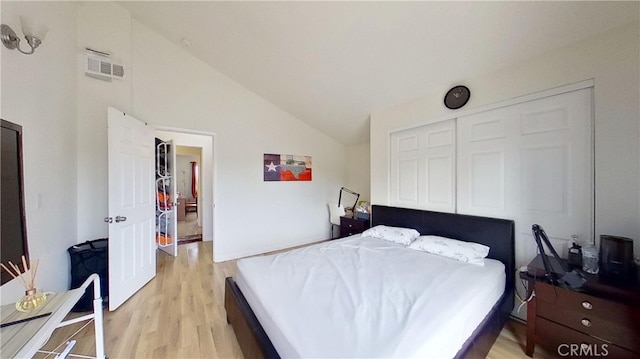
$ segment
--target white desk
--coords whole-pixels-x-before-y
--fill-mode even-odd
[[[100,282],[98,274],[92,274],[79,288],[56,294],[50,295],[42,306],[27,313],[20,312],[15,309],[15,304],[11,304],[0,307],[0,318],[2,323],[9,322],[50,312],[50,316],[45,317],[5,327],[0,330],[0,358],[32,358],[39,349],[47,342],[53,331],[57,328],[87,320],[94,319],[94,328],[96,347],[96,358],[105,359],[104,343],[102,298],[100,292]],[[83,294],[92,281],[94,285],[93,313],[66,321],[63,320]]]

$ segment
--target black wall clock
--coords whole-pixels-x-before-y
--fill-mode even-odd
[[[444,98],[444,104],[447,108],[452,109],[457,109],[462,107],[469,101],[470,97],[470,90],[466,86],[460,85],[452,88],[447,92]]]

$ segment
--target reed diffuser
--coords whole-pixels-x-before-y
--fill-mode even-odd
[[[22,264],[23,268],[21,272],[19,265],[16,265],[10,261],[8,262],[9,268],[0,262],[0,266],[14,278],[19,278],[25,287],[25,296],[16,302],[16,308],[18,311],[25,312],[32,310],[40,306],[46,301],[47,297],[46,294],[38,293],[35,284],[35,280],[39,262],[37,259],[33,265],[30,260],[28,265],[25,257],[23,254],[22,259]],[[29,272],[29,278],[27,278],[27,272]]]

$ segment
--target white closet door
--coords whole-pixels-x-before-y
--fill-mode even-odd
[[[458,138],[458,213],[514,219],[516,226],[516,266],[526,265],[536,254],[536,246],[531,230],[533,223],[542,226],[557,251],[564,256],[574,234],[584,241],[593,241],[593,182],[592,89],[588,88],[458,118],[457,130]]]
[[[173,140],[167,140],[165,148],[167,152],[165,155],[165,162],[160,164],[166,167],[162,173],[165,183],[169,183],[170,205],[170,209],[164,208],[163,210],[155,209],[158,211],[157,216],[162,216],[165,223],[162,229],[160,224],[156,230],[156,235],[160,232],[170,239],[169,244],[158,246],[161,250],[174,257],[177,257],[178,247],[177,219],[178,207],[176,168],[176,148]]]
[[[455,145],[455,120],[445,121],[397,132],[391,134],[391,170],[390,186],[391,205],[403,207],[425,209],[446,212],[455,212],[456,199],[455,182],[456,176]]]

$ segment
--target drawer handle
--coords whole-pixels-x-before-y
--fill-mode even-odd
[[[588,319],[587,320],[586,318],[581,320],[581,324],[586,327],[590,327],[592,326],[592,322]]]
[[[589,302],[587,301],[585,301],[581,303],[583,308],[584,308],[588,310],[589,310],[593,309],[593,305]]]
[[[350,228],[353,226],[350,224],[347,226]]]

